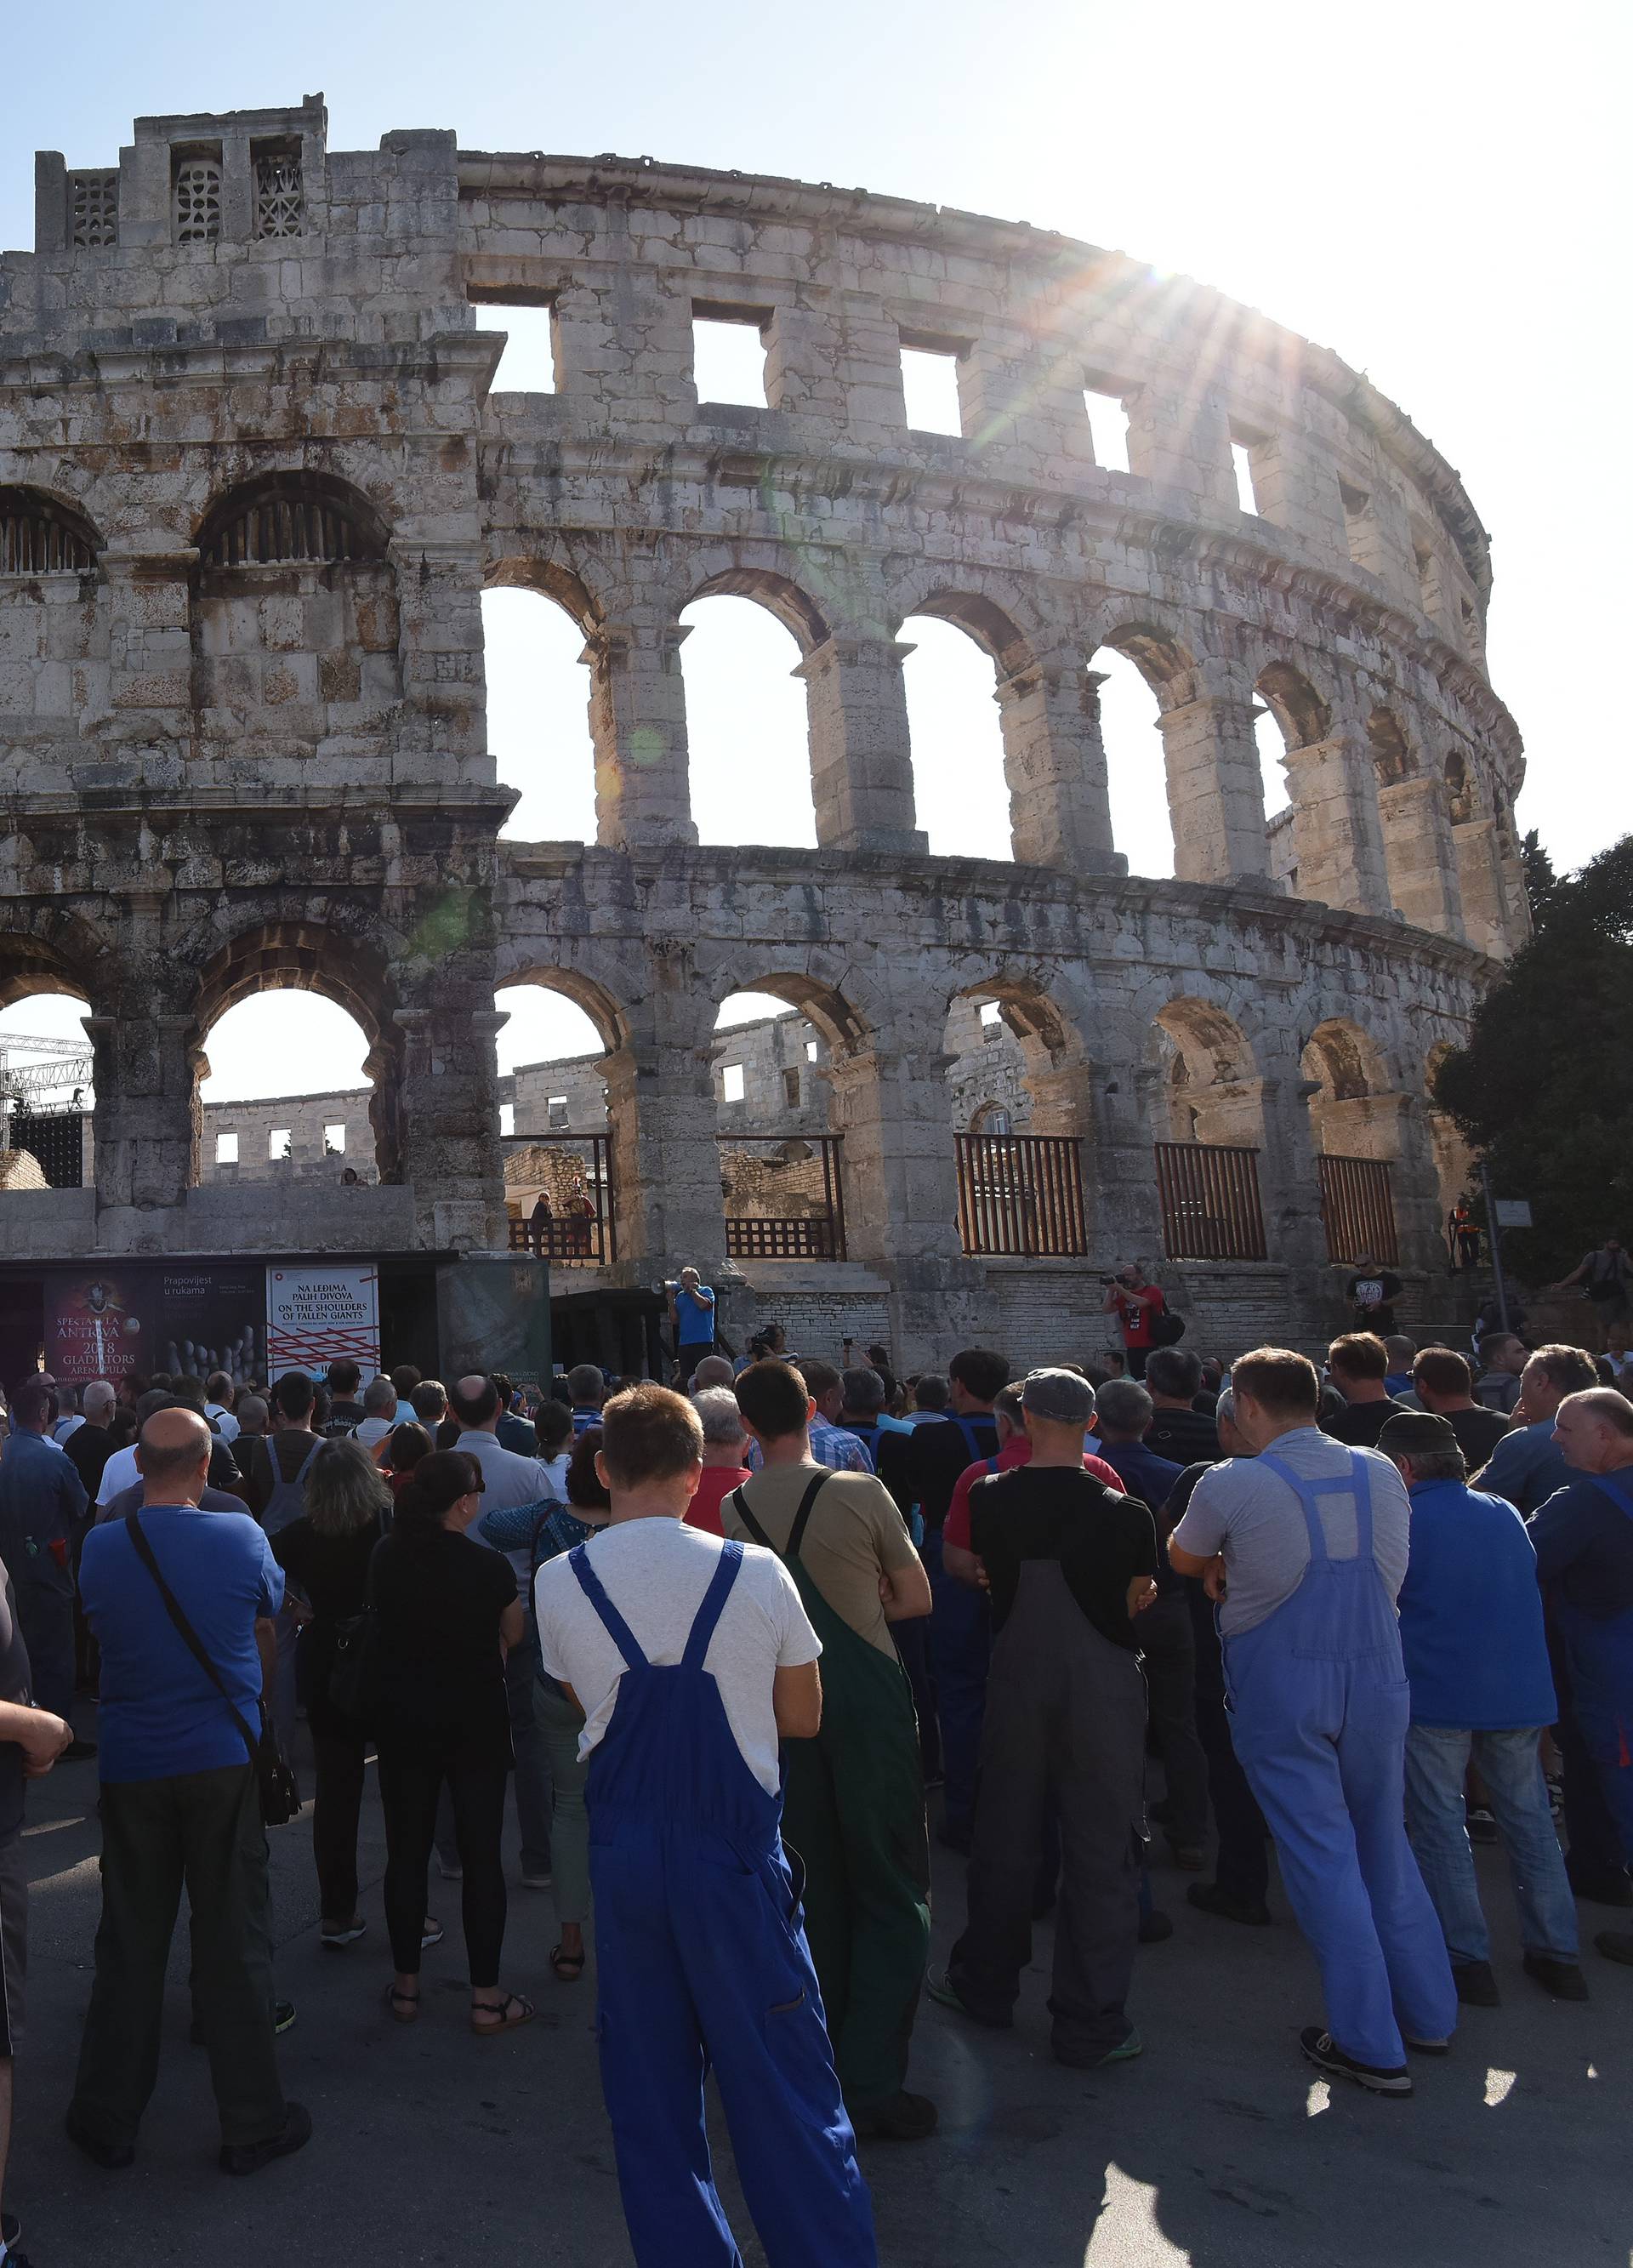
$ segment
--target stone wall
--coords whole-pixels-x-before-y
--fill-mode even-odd
[[[1337,358],[1208,291],[1046,232],[854,192],[630,160],[466,152],[445,130],[390,132],[375,152],[334,152],[319,99],[286,110],[142,119],[118,161],[84,173],[39,158],[34,250],[0,257],[0,1002],[59,989],[86,1000],[95,1055],[95,1188],[68,1206],[26,1189],[0,1196],[0,1236],[9,1255],[327,1248],[365,1233],[426,1251],[491,1248],[506,1233],[495,986],[556,983],[592,1016],[604,1052],[566,1086],[513,1087],[518,1130],[556,1092],[577,1111],[604,1084],[620,1211],[616,1281],[646,1284],[695,1258],[747,1314],[758,1295],[728,1271],[716,1134],[733,1039],[714,1020],[732,992],[769,990],[819,1035],[819,1064],[802,1063],[791,1025],[764,1027],[765,1071],[799,1072],[799,1113],[842,1135],[850,1251],[883,1292],[901,1359],[969,1336],[1009,1292],[959,1244],[951,1130],[986,1107],[1081,1144],[1091,1276],[1110,1254],[1160,1248],[1150,1145],[1181,1128],[1258,1150],[1269,1248],[1291,1314],[1313,1329],[1332,1300],[1313,1197],[1315,1151],[1342,1140],[1390,1163],[1406,1262],[1426,1259],[1448,1154],[1426,1111],[1424,1071],[1526,924],[1512,819],[1521,746],[1484,673],[1489,542],[1458,476],[1398,409]],[[278,983],[316,989],[349,1010],[367,1035],[374,1185],[332,1187],[320,1153],[268,1184],[213,1185],[197,1094],[204,1035],[226,1007]],[[699,846],[689,801],[680,615],[707,593],[748,596],[776,614],[801,649],[819,848],[813,853]],[[595,844],[500,842],[511,801],[487,745],[480,595],[494,585],[531,587],[571,613],[586,639],[599,801]],[[926,857],[901,684],[903,621],[924,612],[954,623],[991,658],[1011,802],[1011,839],[979,862]],[[1094,658],[1107,646],[1132,657],[1158,702],[1178,865],[1171,883],[1129,878],[1111,827]],[[474,327],[477,303],[549,306],[557,390],[545,396],[492,390],[501,339]],[[725,315],[765,341],[763,407],[698,401],[692,324]],[[901,382],[904,347],[946,354],[958,378],[960,435],[911,431]],[[1291,815],[1267,830],[1252,718],[1262,704],[1284,733]],[[1122,403],[1130,472],[1097,464],[1085,387]],[[1232,443],[1249,451],[1256,511],[1238,506]],[[969,1030],[986,1000],[1002,1010],[999,1040]]]

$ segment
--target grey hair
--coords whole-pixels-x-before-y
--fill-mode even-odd
[[[735,1395],[729,1388],[719,1387],[706,1388],[690,1398],[701,1423],[705,1444],[721,1447],[736,1445],[746,1438],[746,1429]]]
[[[1464,1481],[1468,1472],[1463,1452],[1459,1447],[1421,1453],[1406,1450],[1401,1453],[1410,1464],[1415,1477],[1420,1481]]]
[[[1218,1394],[1215,1412],[1216,1426],[1220,1420],[1235,1423],[1234,1395],[1232,1388],[1226,1388]]]
[[[882,1410],[887,1398],[884,1383],[879,1373],[869,1366],[849,1368],[842,1373],[842,1386],[844,1407],[859,1412]]]
[[[367,1448],[353,1438],[342,1437],[324,1442],[314,1456],[305,1490],[305,1508],[315,1532],[328,1535],[344,1535],[366,1526],[371,1518],[388,1510],[394,1504],[392,1489]]]
[[[110,1410],[115,1406],[117,1400],[116,1391],[111,1383],[104,1380],[96,1380],[86,1385],[80,1398],[83,1413],[89,1418],[93,1409]]]
[[[397,1404],[396,1388],[389,1376],[380,1374],[372,1379],[364,1390],[363,1406],[366,1415],[385,1417],[395,1411]]]
[[[1114,1432],[1143,1435],[1151,1423],[1155,1406],[1144,1388],[1132,1380],[1111,1379],[1096,1390],[1095,1409],[1103,1428],[1108,1426]]]
[[[237,1404],[237,1414],[241,1432],[249,1432],[254,1426],[259,1426],[264,1430],[268,1416],[268,1403],[263,1397],[254,1395],[239,1395]]]

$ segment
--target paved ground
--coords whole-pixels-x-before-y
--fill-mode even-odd
[[[1296,2029],[1319,2014],[1310,1962],[1290,1925],[1248,1933],[1193,1913],[1173,1870],[1153,1876],[1177,1934],[1141,1956],[1133,2008],[1148,2046],[1143,2061],[1098,2079],[1063,2071],[1047,2055],[1044,1969],[1035,1970],[1012,2035],[986,2034],[927,2004],[916,2036],[914,2081],[941,2103],[941,2138],[927,2146],[866,2149],[886,2268],[1539,2268],[1628,2263],[1633,2241],[1633,1973],[1588,1955],[1593,2004],[1556,2007],[1520,1974],[1499,1853],[1485,1852],[1481,1866],[1508,2007],[1467,2013],[1452,2059],[1417,2066],[1418,2095],[1404,2104],[1327,2088],[1298,2060]],[[182,1933],[161,2075],[135,2169],[107,2176],[79,2158],[60,2132],[86,1996],[98,1900],[94,1765],[62,1768],[33,1793],[26,1846],[33,1884],[30,2038],[18,2070],[18,2118],[9,2201],[24,2214],[36,2268],[319,2263],[624,2268],[629,2261],[593,2058],[591,1985],[558,1987],[547,1969],[555,1914],[548,1894],[514,1892],[504,1977],[545,2012],[533,2028],[491,2043],[467,2031],[454,1886],[436,1886],[449,1943],[427,1959],[427,2013],[412,2030],[386,2019],[380,1818],[371,1796],[363,1852],[369,1939],[344,1955],[320,1949],[307,1828],[298,1822],[272,1835],[282,1985],[301,2011],[283,2047],[287,2090],[312,2108],[318,2131],[305,2153],[245,2183],[221,2176],[203,2057],[188,2048]],[[960,1867],[949,1861],[938,1879],[938,1949],[961,1920]],[[748,2262],[762,2263],[721,2141],[723,2181]],[[1588,1932],[1614,1918],[1584,1906]]]

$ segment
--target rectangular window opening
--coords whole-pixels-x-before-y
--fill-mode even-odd
[[[235,1131],[217,1133],[215,1147],[215,1160],[217,1165],[237,1165],[239,1161],[239,1134]]]
[[[1254,488],[1251,446],[1234,438],[1230,445],[1239,509],[1247,515],[1258,516],[1259,508]]]
[[[693,320],[694,379],[699,403],[767,408],[765,327],[769,318],[759,310],[739,313],[710,308],[708,312],[695,311]]]
[[[980,1004],[978,1011],[979,1020],[985,1035],[989,1036],[995,1036],[1002,1023],[1002,1006],[997,1001],[988,1001]]]
[[[722,1067],[722,1099],[728,1103],[741,1102],[745,1098],[745,1067],[739,1064],[730,1064]]]
[[[268,1132],[268,1157],[269,1161],[282,1161],[290,1160],[292,1151],[292,1130],[275,1128]]]
[[[550,1129],[559,1130],[566,1128],[569,1122],[569,1102],[565,1094],[547,1097],[548,1123]]]
[[[554,301],[546,299],[532,304],[473,302],[478,330],[507,334],[507,341],[492,382],[492,391],[550,394],[557,393],[557,346]]]
[[[343,1123],[335,1123],[324,1126],[324,1150],[327,1156],[343,1156],[346,1152],[347,1128]]]
[[[900,351],[908,427],[914,431],[962,438],[963,427],[958,381],[959,352],[954,349],[903,343]]]
[[[501,1136],[508,1138],[515,1134],[516,1105],[507,1102],[500,1104],[499,1117]]]
[[[1129,419],[1125,402],[1120,395],[1085,387],[1084,395],[1094,460],[1102,469],[1126,474],[1130,471],[1128,444]]]
[[[789,1108],[798,1108],[800,1101],[800,1074],[798,1067],[791,1067],[784,1070],[783,1076],[785,1101]]]
[[[807,1062],[814,1064],[819,1059],[819,1042],[813,1039],[805,1042],[805,1055]]]

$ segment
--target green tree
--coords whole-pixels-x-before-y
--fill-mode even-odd
[[[1535,1226],[1504,1240],[1516,1270],[1534,1283],[1567,1272],[1608,1233],[1633,1237],[1633,836],[1626,836],[1578,873],[1559,879],[1534,834],[1524,846],[1536,933],[1515,955],[1475,1013],[1468,1045],[1445,1060],[1434,1081],[1435,1097],[1489,1163],[1497,1195],[1530,1200]]]
[[[1520,850],[1524,883],[1534,928],[1539,930],[1545,924],[1551,901],[1560,885],[1550,856],[1541,844],[1538,831],[1533,828],[1521,839]]]

